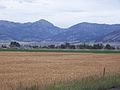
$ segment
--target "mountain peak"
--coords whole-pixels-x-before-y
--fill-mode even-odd
[[[48,21],[44,19],[39,19],[41,20],[37,21],[36,22],[48,24],[53,24]]]
[[[40,19],[39,22],[48,22],[48,21],[44,19]]]
[[[44,19],[40,19],[40,20],[33,23],[40,24],[47,26],[55,26],[53,24],[48,21]]]

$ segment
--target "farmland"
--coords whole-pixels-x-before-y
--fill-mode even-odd
[[[40,86],[46,86],[46,85],[60,82],[71,81],[75,79],[81,79],[90,76],[95,75],[102,76],[103,74],[103,69],[106,68],[106,74],[111,73],[119,73],[120,71],[120,55],[116,53],[117,54],[111,53],[112,54],[102,53],[103,54],[99,53],[98,54],[92,53],[79,53],[71,52],[73,53],[63,52],[19,52],[8,51],[4,52],[0,52],[0,90],[14,90],[14,88],[18,86],[21,83],[26,86],[29,86],[33,84],[33,83],[37,83]]]

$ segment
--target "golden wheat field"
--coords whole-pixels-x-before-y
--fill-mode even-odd
[[[60,82],[64,81],[71,80],[79,78],[79,79],[85,77],[93,75],[101,75],[102,77],[104,66],[106,69],[106,73],[113,73],[120,72],[120,54],[92,54],[72,53],[68,53],[44,52],[0,52],[0,90],[11,90],[15,87],[21,83],[24,85],[30,85],[34,83],[36,83],[42,86],[42,85],[46,85],[52,83]]]

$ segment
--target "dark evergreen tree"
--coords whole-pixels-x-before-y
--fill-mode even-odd
[[[67,47],[63,44],[61,44],[60,47],[61,49],[65,49]]]
[[[108,44],[105,46],[105,49],[116,49]]]
[[[17,42],[11,42],[9,46],[12,47],[20,47],[20,44]]]
[[[7,48],[7,46],[6,45],[2,45],[1,48]]]
[[[49,45],[48,48],[54,49],[55,47],[55,45]]]

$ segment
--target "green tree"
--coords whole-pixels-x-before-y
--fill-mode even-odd
[[[93,47],[93,49],[103,49],[104,45],[103,47],[103,44],[94,44]]]
[[[49,45],[48,48],[53,49],[55,48],[55,45]]]
[[[65,43],[65,47],[67,48],[70,48],[70,43]]]
[[[20,47],[21,45],[17,42],[11,42],[9,46],[12,47]]]
[[[67,47],[63,44],[61,44],[60,47],[61,49],[65,49]]]
[[[105,46],[105,49],[116,49],[108,44]]]

